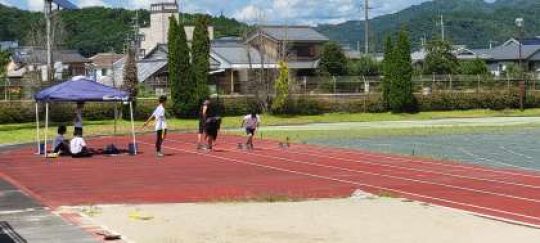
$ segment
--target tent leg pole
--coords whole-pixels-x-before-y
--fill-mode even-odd
[[[37,151],[38,156],[40,153],[40,132],[39,115],[39,103],[36,102],[35,106],[36,124],[36,135]]]
[[[114,130],[113,135],[116,139],[117,131],[117,124],[118,110],[117,103],[114,103]]]
[[[44,156],[46,159],[47,155],[48,151],[47,152],[48,134],[49,116],[49,104],[47,101],[46,105],[45,124],[45,133],[44,138],[45,136],[44,147]]]
[[[133,103],[131,100],[130,105],[130,109],[131,121],[132,135],[134,150],[134,154],[136,155],[138,154],[136,142],[135,129],[134,120]]]

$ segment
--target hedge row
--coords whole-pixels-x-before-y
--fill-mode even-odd
[[[515,91],[510,92],[468,93],[436,93],[429,96],[417,96],[420,111],[437,111],[479,109],[488,109],[499,110],[509,108],[520,108],[519,92]],[[354,113],[367,112],[374,113],[386,111],[382,104],[380,96],[373,95],[365,97],[338,98],[334,97],[322,98],[315,98],[307,96],[290,98],[285,107],[278,113],[285,115],[312,115],[333,112],[345,112]],[[0,102],[0,124],[31,122],[35,121],[35,105],[31,102]],[[247,114],[258,107],[254,99],[242,97],[240,98],[229,98],[220,100],[220,112],[222,116],[235,116]],[[103,103],[88,103],[84,110],[84,116],[86,120],[99,120],[110,119],[114,117],[115,104]],[[72,122],[74,115],[75,104],[51,104],[50,109],[50,121],[55,122]],[[156,106],[156,100],[138,100],[134,114],[136,120],[145,120]],[[525,108],[533,108],[540,107],[540,95],[529,95],[525,102]],[[124,113],[126,117],[128,106],[117,105],[119,114]],[[44,106],[40,105],[40,115],[43,120],[44,112]],[[169,114],[173,113],[171,107],[167,107]]]

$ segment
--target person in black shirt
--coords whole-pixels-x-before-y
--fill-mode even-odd
[[[217,102],[211,102],[210,100],[206,100],[203,104],[200,111],[199,132],[200,143],[203,137],[206,141],[206,149],[212,150],[215,142],[217,138],[221,123],[221,119],[218,115],[217,108],[216,106]],[[202,145],[199,145],[199,148],[202,148]]]

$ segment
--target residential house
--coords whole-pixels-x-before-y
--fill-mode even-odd
[[[277,71],[278,65],[278,60],[285,60],[289,68],[291,77],[300,79],[307,76],[315,75],[320,62],[320,58],[324,45],[329,39],[311,27],[307,26],[262,26],[251,32],[246,39],[237,39],[231,38],[214,41],[211,50],[211,57],[220,64],[218,70],[212,75],[215,83],[220,92],[225,94],[244,93],[249,93],[253,92],[253,83],[256,78],[253,71],[257,69],[272,69]]]
[[[533,72],[540,76],[540,38],[534,39],[526,39],[521,46],[521,49],[519,43],[512,39],[504,43],[503,45],[495,47],[491,49],[484,49],[474,50],[475,52],[480,53],[488,65],[491,73],[497,76],[503,75],[507,70],[510,65],[518,65],[521,63],[527,72]]]
[[[11,86],[12,92],[18,93],[23,97],[30,98],[34,91],[41,86],[43,82],[48,82],[47,51],[40,47],[21,47],[16,49],[12,50],[11,61],[8,65],[7,76],[8,84]],[[91,61],[83,56],[75,50],[53,50],[53,70],[54,80],[65,80],[76,76],[87,75],[86,67]]]
[[[90,58],[91,62],[88,68],[90,73],[92,77],[93,76],[95,80],[101,83],[112,86],[116,86],[114,78],[114,72],[113,65],[118,61],[126,55],[121,54],[109,53],[99,53]]]
[[[40,47],[21,47],[13,50],[11,58],[12,62],[8,71],[8,78],[11,82],[18,81],[25,81],[28,83],[36,83],[49,81],[47,73],[47,50]],[[86,68],[87,64],[91,63],[91,60],[84,57],[76,50],[55,50],[52,52],[53,60],[53,71],[55,80],[61,80],[70,78],[76,76],[87,75]]]
[[[498,76],[503,75],[507,70],[510,65],[519,65],[521,62],[527,72],[536,72],[540,77],[540,37],[522,39],[521,42],[512,38],[500,45],[489,49],[469,49],[464,46],[453,46],[453,50],[452,53],[460,60],[464,61],[478,59],[484,60],[488,66],[489,70],[493,75]],[[428,53],[425,49],[421,49],[410,54],[414,65],[422,65]]]

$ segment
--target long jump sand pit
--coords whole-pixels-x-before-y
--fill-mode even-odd
[[[375,243],[398,242],[404,243],[413,242],[463,243],[476,242],[504,243],[508,242],[533,243],[540,242],[540,229],[516,225],[481,217],[462,211],[392,198],[356,199],[350,198],[295,202],[259,203],[215,203],[136,205],[120,206],[98,206],[97,211],[90,219],[93,223],[103,226],[119,233],[128,241],[139,242],[214,242],[294,242],[298,243],[329,242],[371,242]],[[142,220],[129,217],[135,214],[144,215],[148,220]]]

